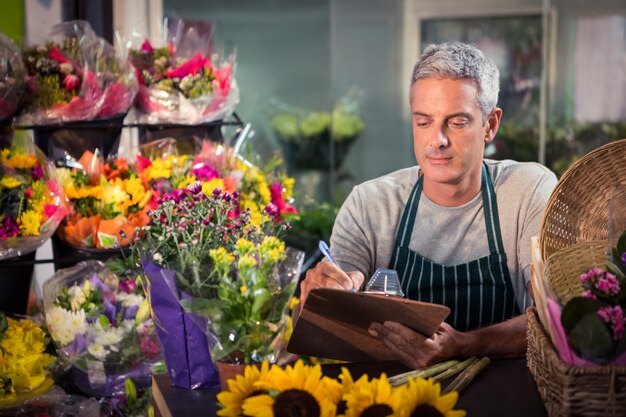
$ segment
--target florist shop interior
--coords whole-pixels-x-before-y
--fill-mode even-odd
[[[622,0],[443,0],[210,0],[5,0],[0,18],[0,416],[435,416],[622,416],[626,407],[626,6]]]

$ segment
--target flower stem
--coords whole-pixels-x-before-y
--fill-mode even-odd
[[[473,364],[474,362],[478,361],[478,357],[470,357],[462,362],[458,363],[445,371],[433,377],[433,380],[437,381],[445,379],[457,374]]]
[[[479,372],[487,366],[490,361],[489,357],[483,357],[480,361],[476,362],[469,366],[450,383],[446,388],[442,390],[442,394],[445,394],[454,391],[460,392],[477,376]]]
[[[448,361],[432,365],[428,367],[411,371],[401,374],[396,375],[388,379],[390,384],[393,386],[397,386],[401,385],[405,383],[411,378],[419,378],[417,377],[425,378],[436,375],[447,370],[460,362],[457,360],[450,360]]]

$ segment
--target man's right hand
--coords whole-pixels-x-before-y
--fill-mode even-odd
[[[343,272],[336,264],[326,261],[321,261],[313,268],[307,271],[305,279],[301,283],[300,287],[301,291],[300,300],[300,305],[304,305],[309,292],[315,288],[329,288],[349,290],[354,288],[358,290],[366,279],[360,271]]]

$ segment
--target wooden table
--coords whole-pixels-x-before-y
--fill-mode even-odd
[[[497,359],[492,361],[461,394],[456,408],[466,410],[469,416],[494,417],[508,416],[506,417],[529,416],[538,417],[547,416],[544,406],[533,379],[527,367],[525,357],[515,359]],[[195,417],[215,415],[218,409],[216,398],[219,388],[213,388],[191,391],[169,386],[169,378],[166,374],[153,377],[153,392],[155,404],[155,415],[165,417]],[[405,367],[397,362],[379,362],[381,363],[347,364],[354,378],[366,373],[372,377],[376,376],[385,371],[389,376],[406,371]],[[339,376],[341,365],[324,365],[323,370],[324,374],[332,377]]]

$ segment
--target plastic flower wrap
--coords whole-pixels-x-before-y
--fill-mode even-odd
[[[27,71],[26,112],[22,118],[25,123],[42,125],[73,121],[85,121],[104,118],[126,113],[132,104],[138,88],[136,74],[131,64],[124,60],[106,40],[97,36],[87,21],[70,21],[58,25],[53,28],[46,44],[26,49],[23,53],[23,60]]]
[[[59,354],[73,364],[70,373],[75,385],[85,393],[100,396],[123,392],[125,380],[130,377],[143,387],[150,385],[151,368],[161,357],[148,302],[144,295],[138,275],[126,269],[119,262],[110,262],[106,265],[97,261],[87,261],[70,268],[60,270],[43,285],[45,314],[49,330],[59,350]]]
[[[282,111],[276,113],[271,119],[270,126],[280,143],[290,170],[313,169],[328,170],[331,166],[335,169],[340,167],[352,144],[361,133],[365,126],[359,112],[362,93],[357,89],[353,89],[338,101],[331,112],[309,111],[283,107]]]
[[[198,37],[194,28],[182,22],[170,31],[176,37],[170,36],[166,46],[155,46],[145,39],[139,48],[130,50],[129,58],[137,70],[140,86],[137,101],[137,106],[141,113],[139,120],[144,123],[171,123],[194,124],[209,122],[223,118],[233,110],[239,99],[239,93],[235,78],[235,53],[224,58],[207,49],[211,43],[206,38]]]
[[[62,188],[57,182],[55,169],[51,162],[36,148],[31,140],[24,134],[15,133],[11,148],[0,149],[0,260],[32,252],[45,242],[55,231],[67,212],[64,193]]]
[[[11,118],[17,110],[24,86],[24,76],[25,74],[20,51],[11,39],[0,33],[0,121]]]
[[[55,384],[50,374],[50,370],[57,358],[47,353],[48,338],[40,326],[29,319],[18,320],[6,316],[0,312],[0,409],[15,407],[25,400],[42,394]]]
[[[246,367],[244,374],[228,380],[228,389],[216,395],[221,408],[216,415],[223,416],[251,416],[316,415],[329,417],[342,416],[409,416],[416,415],[454,417],[462,417],[466,415],[465,411],[453,409],[459,396],[457,392],[442,394],[440,385],[431,379],[411,378],[403,385],[393,386],[384,374],[374,379],[365,374],[355,381],[347,369],[343,368],[338,380],[323,376],[320,365],[310,366],[304,365],[302,361],[297,361],[294,365],[283,368],[275,365],[269,366],[266,361],[260,367],[250,365]]]
[[[152,191],[132,165],[125,158],[112,158],[105,164],[91,152],[85,152],[78,163],[85,168],[58,168],[59,178],[70,204],[70,211],[66,220],[59,228],[58,235],[64,241],[77,247],[94,247],[102,249],[116,248],[128,245],[129,239],[135,234],[135,229],[147,223],[148,219],[146,213],[150,206]]]

